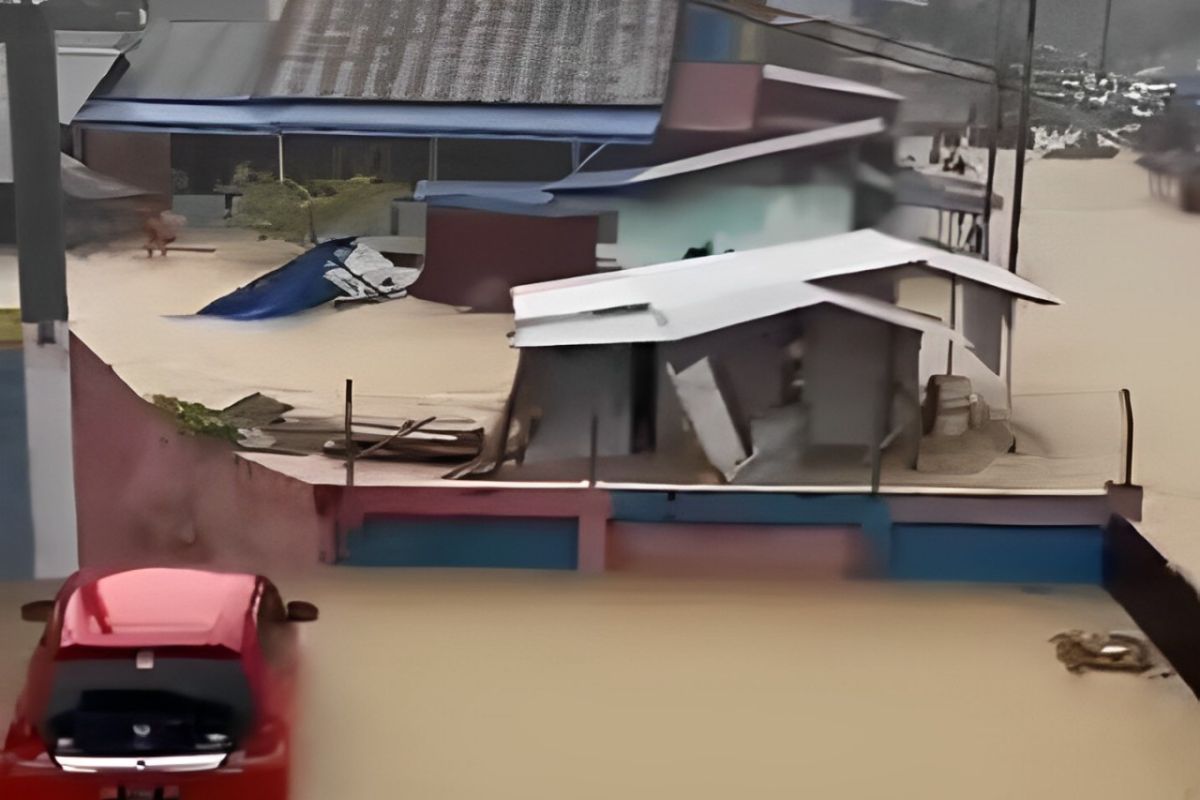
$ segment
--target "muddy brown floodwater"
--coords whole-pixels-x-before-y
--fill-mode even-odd
[[[1035,594],[1008,587],[934,585],[706,582],[530,573],[361,570],[340,568],[311,583],[289,582],[291,595],[310,597],[322,606],[322,620],[305,631],[307,673],[295,771],[296,799],[401,797],[450,798],[779,797],[876,798],[1183,798],[1200,785],[1200,707],[1182,681],[1109,674],[1071,675],[1056,661],[1048,637],[1064,628],[1132,628],[1125,613],[1099,589],[1074,589]]]
[[[1070,675],[1056,660],[1048,637],[1066,628],[1130,629],[1129,617],[1098,588],[1035,592],[1000,586],[698,581],[500,571],[419,571],[330,568],[310,578],[280,581],[286,596],[318,602],[322,619],[303,629],[305,669],[293,772],[295,800],[395,798],[611,798],[616,797],[901,798],[1191,798],[1200,788],[1200,705],[1179,678],[1154,679],[1120,674]],[[0,722],[5,722],[38,631],[18,619],[17,604],[47,594],[53,586],[0,585]]]

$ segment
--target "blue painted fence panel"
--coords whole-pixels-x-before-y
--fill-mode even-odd
[[[575,569],[577,564],[577,522],[573,519],[464,517],[460,518],[369,518],[364,526],[347,537],[348,555],[341,563],[353,566],[391,567],[448,567],[548,569]]]
[[[896,525],[893,530],[892,545],[891,578],[903,580],[1034,583],[1102,584],[1104,535],[1101,527],[1082,526],[1030,527],[1018,526]]]

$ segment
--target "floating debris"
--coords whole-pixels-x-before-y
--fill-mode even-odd
[[[1048,641],[1056,645],[1056,656],[1070,672],[1079,674],[1087,670],[1114,671],[1141,673],[1151,669],[1154,665],[1149,644],[1142,637],[1119,633],[1087,633],[1077,629],[1057,634]]]

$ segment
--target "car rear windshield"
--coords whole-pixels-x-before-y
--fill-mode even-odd
[[[42,729],[51,753],[106,756],[165,755],[233,749],[244,737],[254,720],[253,694],[238,658],[161,657],[139,660],[133,652],[127,657],[81,658],[56,662],[52,689]]]

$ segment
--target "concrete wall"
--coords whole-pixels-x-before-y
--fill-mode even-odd
[[[39,344],[36,325],[23,324],[26,408],[32,512],[34,527],[34,576],[41,578],[60,578],[69,575],[78,565],[73,464],[72,406],[68,323],[57,321],[54,325],[55,341]]]
[[[632,441],[632,366],[630,345],[529,348],[523,351],[514,417],[528,430],[530,424],[537,424],[524,458],[531,462],[590,457],[592,417],[597,420],[597,456],[615,456],[629,453]]]
[[[831,579],[854,577],[868,569],[869,549],[858,527],[688,523],[614,522],[608,527],[607,566],[608,571],[676,576],[702,576]]]
[[[810,410],[809,441],[812,445],[842,445],[869,446],[883,436],[879,428],[880,406],[888,386],[888,357],[892,327],[886,323],[831,306],[822,306],[810,310],[806,317],[806,339],[804,365],[805,401]]]
[[[198,565],[273,573],[310,568],[333,555],[335,513],[318,506],[313,487],[238,458],[227,443],[181,433],[174,421],[132,392],[106,364],[76,338],[71,347],[75,469],[80,561],[83,566]]]
[[[344,559],[354,565],[561,567],[570,549],[562,533],[572,527],[577,534],[577,568],[588,573],[608,570],[677,575],[737,575],[816,578],[868,577],[907,580],[963,580],[1026,583],[1100,583],[1103,548],[1103,525],[1110,512],[1103,498],[964,498],[738,492],[603,491],[592,489],[496,489],[462,486],[347,489],[328,486],[326,505],[340,507]],[[513,520],[532,520],[527,531],[513,528]],[[427,532],[441,532],[443,539],[431,538]]]
[[[614,492],[581,488],[552,489],[492,487],[485,483],[448,482],[440,487],[312,487],[239,459],[226,444],[181,434],[174,423],[135,395],[87,347],[76,340],[71,345],[80,557],[83,565],[203,565],[278,574],[341,558],[357,563],[562,567],[572,552],[581,571],[596,572],[611,568],[701,574],[739,572],[838,577],[851,573],[904,579],[1095,582],[1100,561],[1100,526],[1110,512],[1103,498],[1006,498],[831,496],[749,492]]]

